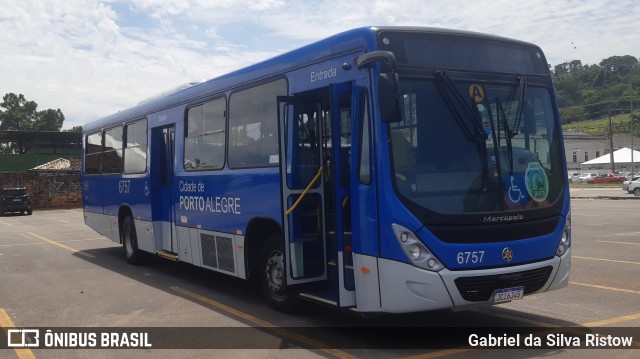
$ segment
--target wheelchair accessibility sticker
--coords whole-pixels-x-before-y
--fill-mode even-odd
[[[510,176],[505,179],[505,186],[507,193],[507,197],[511,204],[525,206],[529,201],[529,197],[526,192],[525,179],[521,176]]]
[[[546,174],[542,168],[539,163],[533,162],[528,163],[527,169],[525,173],[525,181],[526,189],[528,193],[533,200],[537,202],[542,202],[546,200],[549,192],[549,184],[548,179]]]

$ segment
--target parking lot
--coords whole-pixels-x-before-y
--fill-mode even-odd
[[[563,290],[531,296],[521,300],[501,305],[458,312],[444,311],[398,315],[386,315],[367,318],[309,303],[297,315],[288,315],[273,311],[261,301],[257,290],[249,283],[182,264],[153,259],[141,266],[127,265],[121,247],[102,237],[84,225],[81,209],[42,211],[34,211],[32,216],[0,216],[0,327],[121,328],[125,327],[282,328],[280,334],[274,336],[275,346],[255,344],[259,336],[233,339],[247,342],[238,349],[42,349],[0,350],[1,358],[110,358],[133,357],[166,358],[185,357],[274,358],[355,357],[378,358],[470,358],[504,356],[523,358],[553,355],[563,358],[639,357],[639,349],[514,349],[487,350],[463,348],[416,348],[403,346],[379,348],[379,331],[374,333],[361,328],[389,328],[389,335],[407,333],[407,328],[432,336],[443,335],[427,330],[431,327],[473,328],[494,327],[584,328],[627,327],[637,343],[640,339],[640,202],[631,196],[628,200],[612,200],[607,193],[588,196],[582,189],[572,190],[573,264],[570,285]],[[332,348],[336,334],[332,327],[355,327],[345,335],[358,343]],[[294,328],[315,328],[313,337],[307,330],[296,332]],[[615,188],[610,190],[624,196],[623,190]]]

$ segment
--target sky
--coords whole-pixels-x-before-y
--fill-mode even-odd
[[[499,0],[312,0],[139,0],[135,1],[97,0],[7,0],[0,14],[0,96],[9,93],[23,94],[27,99],[38,103],[38,110],[61,109],[65,116],[64,129],[78,126],[130,107],[147,98],[189,82],[207,80],[355,27],[398,25],[439,27],[487,33],[531,42],[541,47],[551,65],[579,59],[584,64],[595,64],[613,55],[640,57],[640,0],[549,0],[527,1]]]

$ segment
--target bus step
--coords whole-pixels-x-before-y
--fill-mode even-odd
[[[155,253],[160,257],[171,261],[178,262],[178,257],[176,254],[162,250]]]

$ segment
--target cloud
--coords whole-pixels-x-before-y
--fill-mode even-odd
[[[140,100],[187,82],[211,78],[354,27],[377,25],[405,25],[443,27],[482,32],[528,41],[541,46],[551,64],[578,59],[590,65],[612,55],[640,55],[639,19],[640,9],[636,0],[605,1],[543,0],[532,2],[516,2],[509,0],[478,1],[446,0],[354,0],[350,1],[318,0],[313,2],[276,0],[178,0],[174,1],[156,0],[119,1],[115,0],[12,0],[0,16],[0,65],[3,70],[0,93],[22,93],[30,100],[36,101],[41,109],[60,108],[67,118],[65,128],[85,123],[136,104]]]

